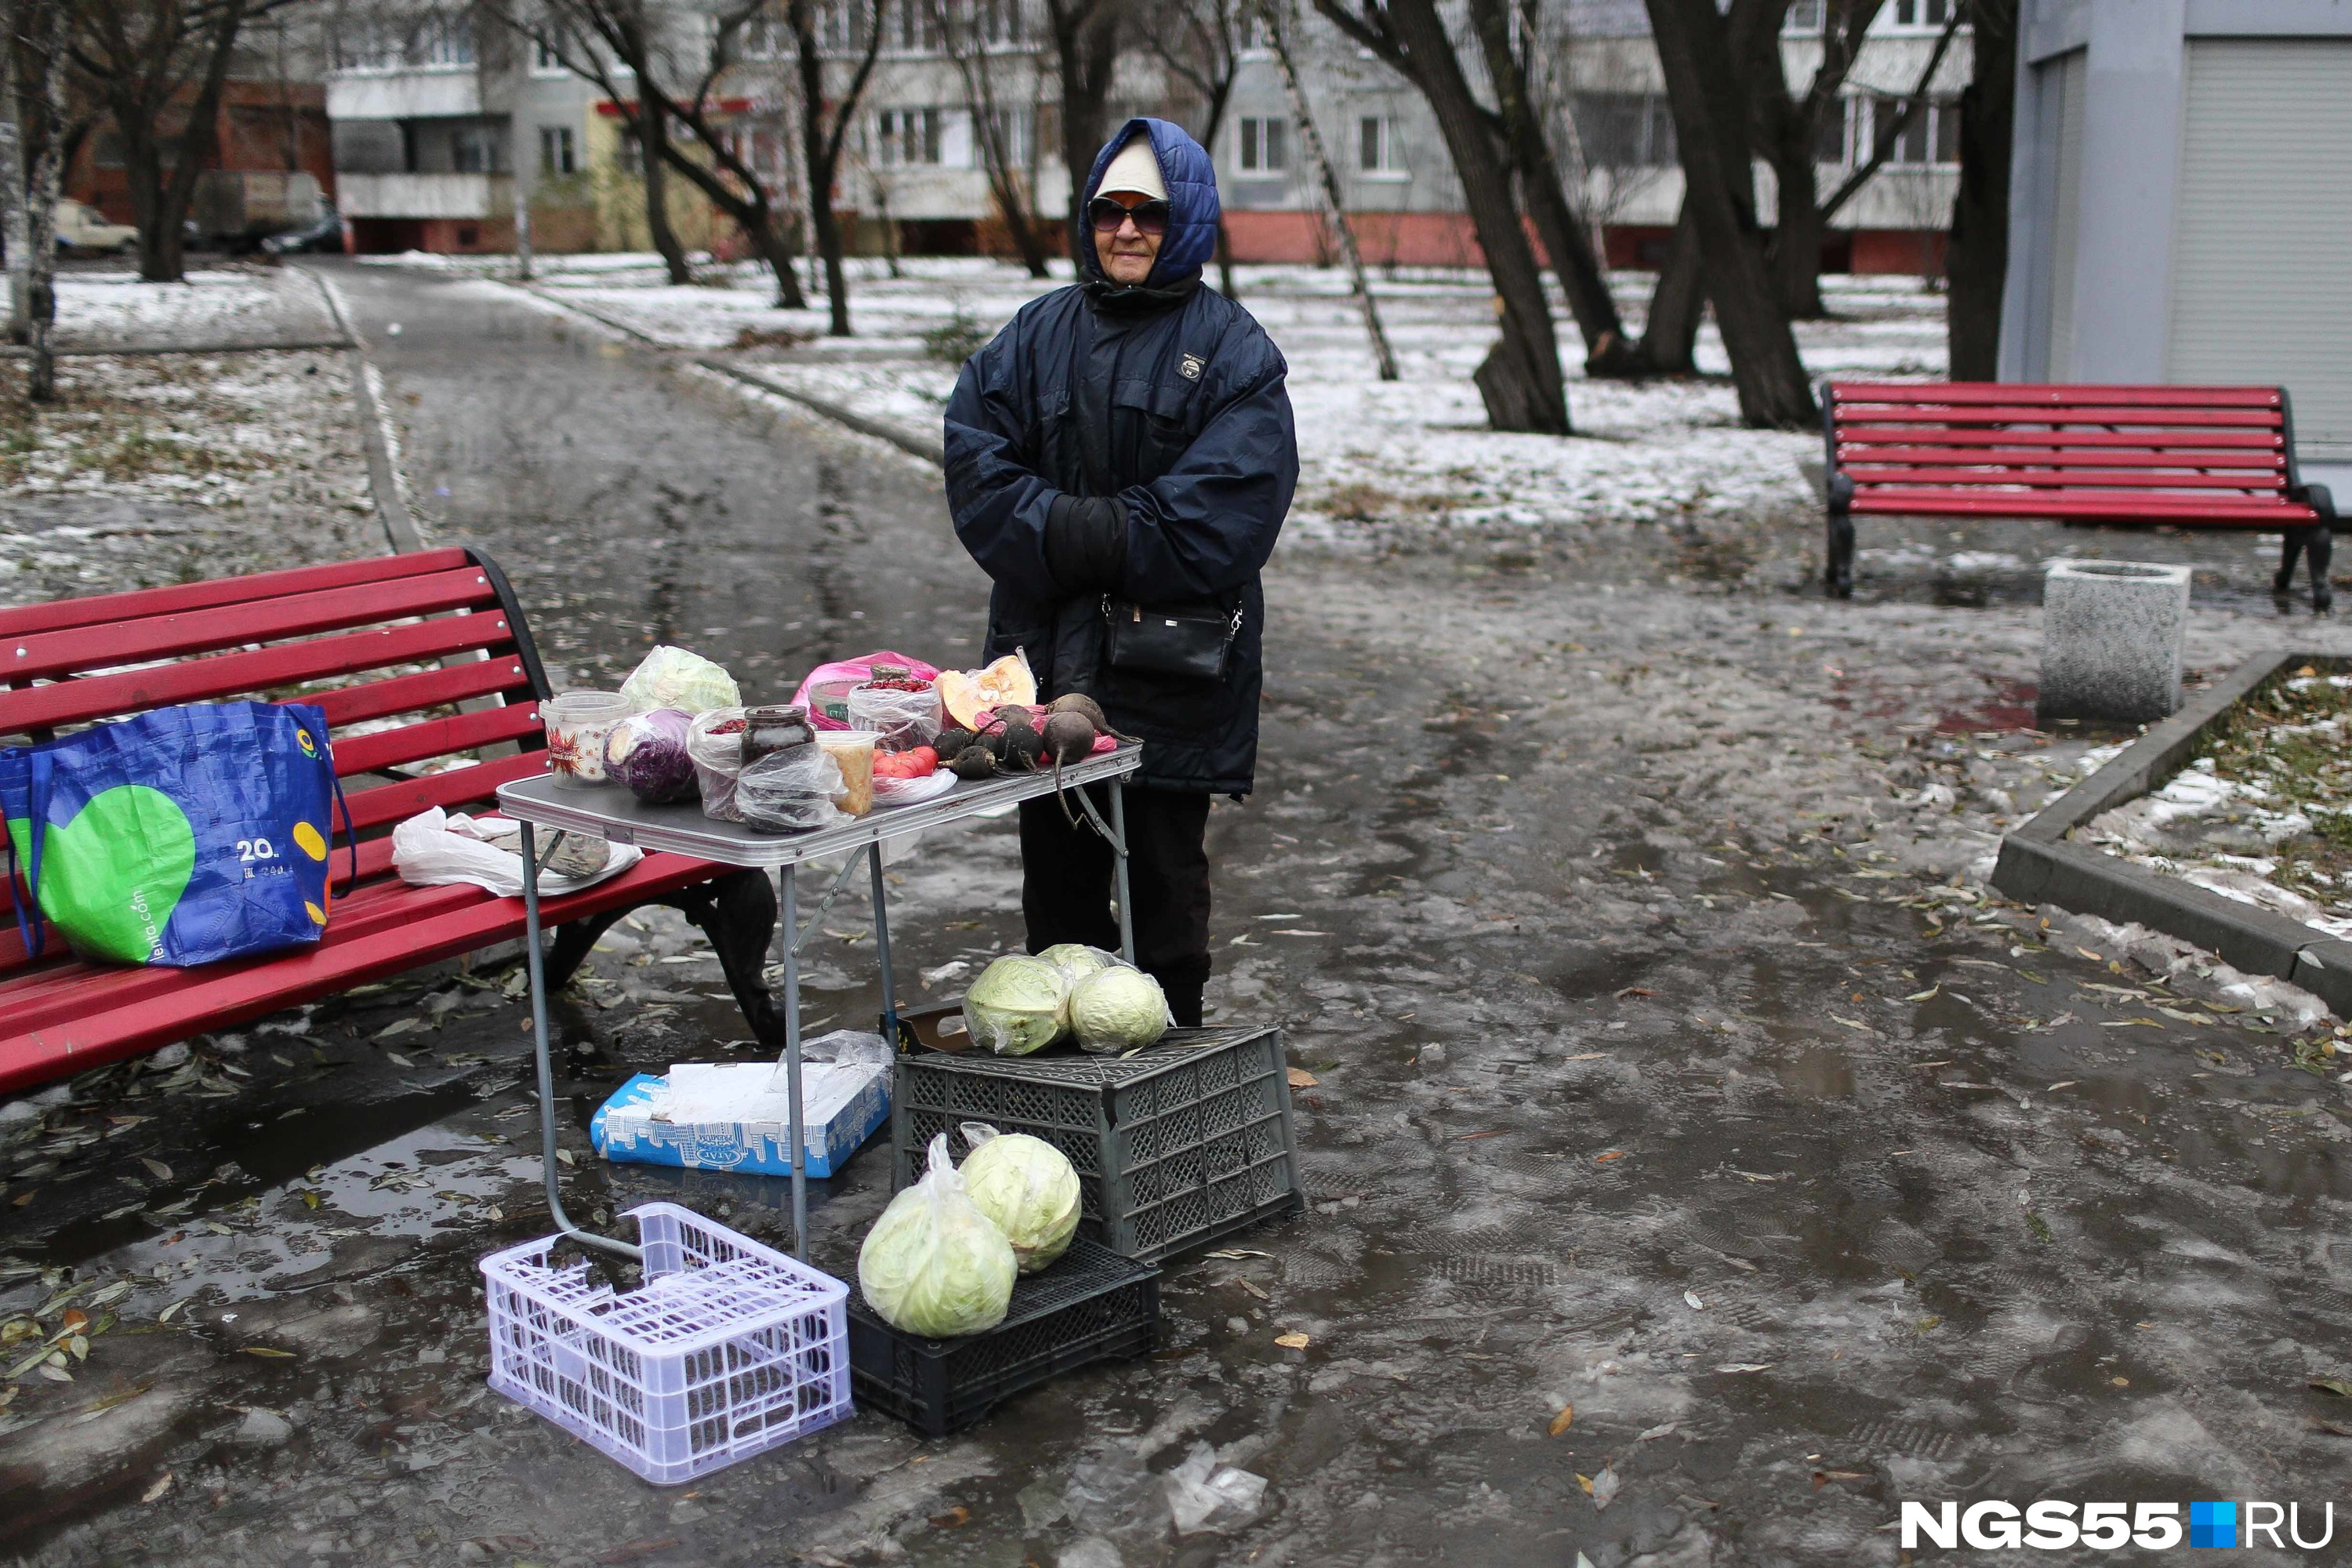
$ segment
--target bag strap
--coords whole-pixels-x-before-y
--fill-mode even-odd
[[[30,961],[37,962],[43,955],[45,938],[39,913],[38,890],[43,845],[46,834],[46,812],[51,778],[52,760],[47,752],[37,749],[28,752],[28,813],[29,871],[25,882],[34,902],[33,915],[28,919],[17,886],[17,858],[13,833],[6,835],[10,896],[19,931]]]
[[[356,884],[358,875],[356,834],[342,785],[332,761],[331,742],[324,734],[311,736],[318,747],[322,765],[327,769],[334,802],[342,817],[344,837],[349,854],[349,876],[343,890],[347,894]],[[311,731],[299,715],[289,714],[298,730],[309,735]],[[330,828],[331,842],[330,852],[331,859],[332,826],[331,820]]]

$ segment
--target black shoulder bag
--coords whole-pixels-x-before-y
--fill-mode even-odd
[[[1107,664],[1115,669],[1220,681],[1226,673],[1232,647],[1243,623],[1244,611],[1239,604],[1229,611],[1213,601],[1201,600],[1142,605],[1105,595],[1101,607],[1106,626]]]

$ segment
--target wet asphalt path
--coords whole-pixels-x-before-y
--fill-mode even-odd
[[[1999,826],[2050,794],[2082,745],[2021,731],[2012,698],[2033,657],[2028,612],[1643,588],[1568,549],[1277,557],[1261,794],[1215,815],[1219,1013],[1283,1024],[1294,1065],[1308,1215],[1170,1269],[1156,1354],[1061,1380],[963,1438],[926,1445],[871,1415],[678,1491],[657,1491],[485,1391],[476,1257],[541,1231],[511,969],[439,970],[82,1085],[8,1130],[0,1252],[28,1271],[0,1277],[0,1318],[78,1287],[114,1320],[71,1384],[30,1380],[0,1418],[0,1538],[35,1562],[1250,1563],[1895,1564],[1898,1499],[2326,1499],[2343,1472],[2347,1420],[2308,1381],[2342,1375],[2352,1314],[2344,1090],[2295,1061],[2294,1024],[2189,973],[2161,984],[2079,931],[1975,890]],[[768,409],[490,287],[374,271],[341,276],[384,371],[427,529],[493,549],[513,574],[552,665],[601,681],[658,637],[719,656],[765,696],[821,655],[888,646],[949,658],[977,638],[981,585],[948,537],[935,477],[896,453]],[[599,1166],[582,1134],[589,1110],[625,1073],[709,1054],[740,1028],[674,920],[619,929],[559,1014],[579,1210],[672,1195],[761,1236],[780,1232],[782,1183]],[[902,973],[973,964],[1019,936],[1003,825],[944,837],[895,869]],[[1271,1481],[1264,1518],[1232,1537],[1172,1538],[1156,1481],[1197,1440]],[[829,913],[808,1011],[848,1023],[874,1011],[863,907]],[[842,1268],[888,1185],[878,1148],[820,1195],[818,1258]],[[2204,617],[2191,657],[2209,668],[2283,635],[2259,610]]]

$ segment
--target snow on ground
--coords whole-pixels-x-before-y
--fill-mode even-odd
[[[1237,268],[1237,292],[1289,360],[1304,469],[1293,529],[1327,537],[1360,523],[1552,524],[1696,520],[1808,510],[1815,503],[1799,464],[1819,454],[1818,436],[1741,428],[1733,389],[1720,378],[1632,384],[1586,381],[1570,363],[1571,439],[1488,431],[1471,374],[1493,341],[1491,290],[1481,272],[1408,268],[1375,276],[1373,291],[1402,369],[1395,384],[1377,380],[1360,311],[1341,270],[1302,267]],[[667,344],[709,352],[744,346],[779,383],[934,437],[961,355],[947,347],[956,337],[993,332],[1029,298],[1069,280],[1066,265],[1043,282],[1013,266],[971,258],[908,258],[895,279],[878,258],[852,261],[854,340],[824,339],[824,313],[773,309],[772,278],[751,265],[704,268],[697,286],[669,286],[652,257],[550,258],[533,288]],[[1941,375],[1945,364],[1942,300],[1907,279],[1825,279],[1832,320],[1799,325],[1803,360],[1813,374]],[[1629,273],[1613,279],[1631,325],[1638,331],[1650,279]],[[431,258],[430,265],[491,275],[512,268],[504,259]],[[1729,367],[1711,326],[1699,342],[1700,366],[1719,378]],[[757,337],[807,333],[804,345],[762,352]],[[1580,354],[1574,323],[1562,316],[1559,330],[1567,358]]]
[[[148,283],[128,269],[77,269],[60,272],[58,280],[59,344],[73,349],[331,339],[340,335],[317,283],[296,268],[241,265],[190,271],[183,283]]]

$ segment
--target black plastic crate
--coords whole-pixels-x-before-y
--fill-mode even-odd
[[[966,1153],[960,1124],[972,1121],[1043,1138],[1069,1156],[1081,1181],[1083,1234],[1124,1256],[1155,1262],[1303,1207],[1282,1037],[1271,1027],[1222,1026],[1170,1030],[1157,1045],[1125,1057],[904,1053],[897,1064],[892,1112],[895,1188],[908,1185],[933,1136],[948,1131],[952,1153]]]
[[[910,1335],[882,1321],[853,1289],[847,1305],[849,1353],[856,1403],[895,1416],[927,1436],[942,1436],[978,1423],[998,1402],[1065,1373],[1100,1361],[1140,1356],[1154,1345],[1159,1314],[1159,1271],[1081,1238],[1048,1269],[1016,1280],[1006,1319],[986,1333],[944,1340]]]

